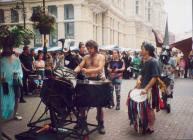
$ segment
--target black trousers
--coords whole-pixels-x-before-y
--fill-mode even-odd
[[[27,72],[23,72],[23,80],[22,78],[23,81],[22,94],[26,94],[28,93],[28,90],[27,81],[29,73]],[[24,95],[20,95],[22,96]]]

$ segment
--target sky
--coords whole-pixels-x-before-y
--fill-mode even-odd
[[[165,7],[166,11],[168,14],[168,25],[169,31],[173,32],[173,33],[177,34],[189,31],[193,30],[192,29],[192,0],[164,0],[165,2]]]

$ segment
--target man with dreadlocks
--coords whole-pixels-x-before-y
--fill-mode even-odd
[[[147,94],[148,100],[148,109],[145,110],[147,115],[147,121],[145,126],[142,127],[144,128],[142,133],[144,134],[146,133],[150,134],[154,132],[155,114],[154,108],[158,109],[159,107],[158,99],[159,97],[159,92],[157,83],[157,79],[160,75],[160,70],[158,62],[155,58],[155,53],[154,55],[155,49],[152,45],[144,42],[141,48],[141,54],[143,63],[141,72],[138,78],[137,79],[136,87],[141,89],[141,95]]]
[[[88,51],[88,55],[84,56],[82,62],[76,67],[74,71],[77,73],[78,73],[82,72],[88,79],[89,80],[98,80],[103,79],[105,78],[104,73],[105,58],[104,55],[98,53],[98,46],[97,42],[93,41],[94,40],[90,40],[86,42],[86,45],[85,45]],[[105,134],[104,119],[104,113],[102,107],[97,107],[97,114],[96,118],[98,122],[98,130],[100,134]],[[82,108],[81,114],[85,119],[85,109]]]

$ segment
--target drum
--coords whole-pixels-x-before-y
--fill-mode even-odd
[[[106,107],[110,105],[111,99],[111,82],[108,80],[103,81],[101,80],[97,81],[91,80],[78,80],[75,88],[76,92],[76,98],[75,102],[76,106],[83,107]]]
[[[131,100],[132,100],[137,103],[140,103],[145,101],[146,99],[147,101],[147,95],[145,94],[146,95],[141,95],[141,89],[135,89],[131,91],[130,96]]]
[[[45,80],[44,80],[42,88],[40,94],[40,96],[45,105],[52,108],[54,111],[62,115],[63,114],[67,112],[64,112],[72,107],[73,107],[73,97],[75,94],[75,90],[73,85],[71,81],[63,78],[58,79],[54,78],[50,78]]]
[[[66,67],[58,67],[54,69],[53,72],[54,75],[61,78],[72,79],[74,79],[76,76],[76,74],[73,70]]]
[[[148,94],[142,95],[141,94],[141,89],[134,89],[129,92],[127,104],[128,104],[128,114],[130,121],[130,125],[134,125],[134,127],[138,133],[141,127],[144,130],[146,130],[148,123],[147,112],[149,108],[148,106],[147,95]]]

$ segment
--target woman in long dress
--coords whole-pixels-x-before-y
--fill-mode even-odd
[[[23,119],[15,112],[17,111],[20,93],[18,92],[16,92],[15,93],[13,80],[14,76],[17,76],[18,79],[21,83],[23,75],[21,65],[19,58],[14,55],[12,46],[8,43],[6,47],[4,44],[3,50],[0,56],[0,104],[0,117],[3,119],[7,119],[11,117],[12,113],[16,119]]]

